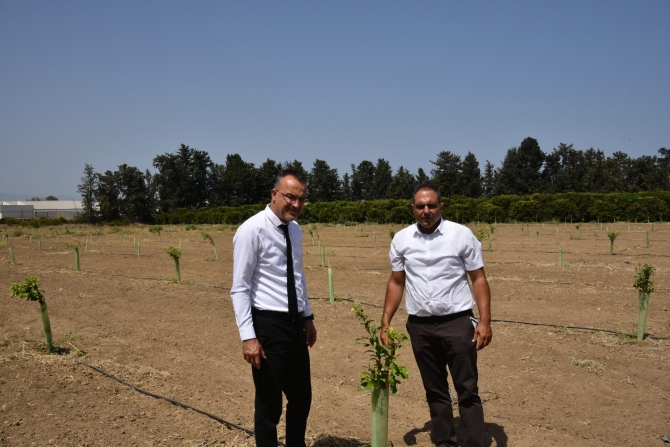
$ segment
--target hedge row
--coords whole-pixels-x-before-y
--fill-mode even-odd
[[[37,228],[55,225],[65,225],[72,222],[67,220],[63,217],[53,218],[48,218],[44,217],[27,219],[17,219],[9,217],[0,218],[0,224],[3,224],[13,226],[20,226],[33,228]]]
[[[662,221],[670,217],[670,192],[659,191],[643,193],[613,193],[603,194],[587,193],[535,194],[526,196],[503,195],[490,198],[451,197],[444,200],[445,205],[443,216],[449,220],[466,223],[476,221],[491,222],[577,221],[641,221]],[[300,223],[357,223],[366,222],[410,224],[414,222],[410,200],[378,200],[355,202],[330,202],[308,203],[300,217]],[[265,207],[261,204],[236,207],[217,207],[194,210],[180,209],[173,213],[158,215],[157,224],[239,224]]]

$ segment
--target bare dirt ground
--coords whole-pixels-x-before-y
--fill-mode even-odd
[[[220,261],[215,261],[210,243],[202,242],[198,232],[175,227],[160,240],[143,227],[130,227],[126,236],[103,229],[83,254],[83,243],[93,229],[82,226],[80,235],[54,237],[43,228],[42,250],[25,236],[9,238],[18,265],[10,264],[7,248],[0,248],[0,350],[0,446],[180,446],[253,446],[253,438],[200,414],[139,393],[77,362],[87,362],[146,390],[192,406],[253,430],[253,387],[249,365],[244,362],[229,293],[232,274],[232,230],[225,227],[206,228],[215,239]],[[550,327],[494,321],[492,345],[480,352],[480,391],[484,401],[489,446],[662,446],[661,436],[670,432],[670,340],[650,339],[640,342],[623,335],[574,329],[567,326],[586,326],[636,334],[638,295],[633,286],[635,265],[646,261],[657,267],[656,290],[652,295],[646,332],[657,337],[670,337],[670,233],[665,224],[630,224],[606,224],[621,233],[615,243],[615,256],[610,256],[606,229],[596,224],[584,224],[578,240],[574,225],[533,225],[522,231],[520,224],[497,225],[491,251],[483,252],[491,287],[493,319],[555,324]],[[344,297],[366,303],[367,313],[378,319],[389,272],[389,226],[329,227],[317,224],[317,233],[334,270],[336,303],[327,302],[327,275],[306,227],[304,249],[308,284],[319,338],[311,353],[314,399],[307,433],[312,446],[357,446],[369,442],[370,396],[358,390],[359,374],[368,363],[363,347],[352,342],[364,333]],[[390,439],[395,446],[431,446],[429,416],[418,370],[408,345],[401,350],[400,362],[409,368],[410,378],[401,384],[390,405]],[[37,304],[9,297],[10,284],[31,276],[39,277],[49,305],[55,344],[67,355],[45,355],[43,333]],[[182,240],[181,274],[185,284],[173,284],[174,264],[164,250]],[[74,253],[64,248],[64,242],[82,242],[81,272],[74,272]],[[393,325],[403,331],[407,314],[400,310]],[[141,241],[142,256],[138,259],[132,237]],[[559,245],[563,250],[564,267],[557,266]],[[649,231],[651,244],[646,248],[645,232]]]

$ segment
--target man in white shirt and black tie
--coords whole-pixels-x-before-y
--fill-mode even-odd
[[[302,232],[295,220],[303,210],[307,196],[306,180],[301,174],[285,170],[278,178],[271,192],[271,203],[262,211],[245,221],[238,229],[233,239],[234,253],[233,281],[231,293],[245,360],[252,365],[252,373],[256,391],[254,423],[257,447],[277,447],[277,427],[282,411],[282,391],[287,397],[286,438],[285,442],[288,447],[305,447],[305,430],[311,404],[311,384],[308,346],[312,347],[316,341],[316,331],[307,293],[302,260]]]
[[[490,291],[483,267],[481,244],[467,227],[442,219],[443,204],[438,190],[430,185],[421,185],[414,192],[412,207],[417,223],[398,232],[393,239],[390,252],[392,271],[387,287],[382,325],[389,325],[406,291],[407,327],[416,361],[420,371],[431,416],[433,442],[440,447],[458,447],[447,380],[447,366],[458,396],[459,413],[464,434],[464,447],[485,447],[485,430],[482,404],[478,392],[477,351],[487,346],[492,339],[490,305]],[[476,301],[479,313],[479,322],[473,318],[472,311]],[[386,343],[386,333],[382,329],[381,336],[382,342]],[[472,290],[468,284],[467,275],[472,283]]]

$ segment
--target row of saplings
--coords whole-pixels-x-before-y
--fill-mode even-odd
[[[179,241],[179,249],[169,245],[167,252],[167,254],[174,259],[176,270],[176,282],[181,282],[179,260],[181,256],[181,238]],[[67,248],[73,250],[75,257],[75,270],[80,272],[80,255],[81,243],[75,243],[77,244],[66,243],[63,245]],[[208,233],[202,232],[201,235],[202,242],[207,241],[212,245],[216,261],[219,261],[218,253],[215,244],[214,239]],[[8,246],[11,262],[17,264],[11,248],[5,238],[6,234],[3,234],[3,243]],[[149,228],[149,232],[158,233],[160,241],[160,232],[163,228],[159,226],[154,226]],[[133,236],[133,245],[137,250],[138,258],[141,254],[140,242],[135,240]],[[89,239],[86,239],[85,244],[85,253],[88,249],[88,245]],[[93,238],[91,234],[91,242]]]
[[[397,365],[397,351],[408,339],[406,334],[395,332],[392,327],[387,327],[387,345],[382,344],[379,338],[381,327],[374,324],[372,319],[365,314],[363,307],[357,305],[352,309],[368,334],[355,340],[363,342],[370,356],[371,363],[366,371],[362,372],[360,377],[361,383],[360,390],[371,389],[371,447],[386,447],[388,440],[389,391],[395,394],[400,380],[408,377],[407,367]],[[39,302],[46,343],[46,348],[49,353],[54,352],[51,330],[47,306],[44,296],[44,291],[39,289],[39,280],[34,277],[28,277],[23,284],[11,283],[11,296]],[[655,267],[645,264],[636,268],[636,274],[634,286],[639,291],[639,311],[638,340],[643,340],[650,297],[650,293],[654,291],[654,283],[651,278],[655,271]],[[177,280],[179,280],[178,258],[180,250],[171,247],[168,251],[175,260],[177,267]]]

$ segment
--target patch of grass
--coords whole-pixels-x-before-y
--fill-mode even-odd
[[[617,337],[607,333],[599,332],[591,335],[591,343],[598,345],[601,345],[607,347],[621,346],[624,343]]]
[[[618,332],[616,335],[618,339],[625,343],[633,343],[637,340],[635,335],[629,334],[622,332]]]
[[[72,341],[72,343],[76,342],[80,339],[80,335],[75,332],[70,331],[70,332],[65,333],[63,336],[63,341],[67,343]]]
[[[574,366],[576,366],[587,369],[588,372],[593,372],[597,374],[602,373],[606,365],[602,363],[593,360],[587,359],[577,359],[571,356],[570,363]]]
[[[164,379],[171,375],[166,371],[161,371],[146,365],[123,365],[111,360],[104,360],[99,362],[94,363],[94,365],[124,380],[132,382],[140,385],[143,381],[159,379]]]
[[[192,281],[188,280],[183,280],[179,281],[175,278],[172,279],[168,281],[173,284],[184,285],[192,285],[196,284]]]
[[[21,341],[21,351],[12,354],[4,358],[4,361],[19,360],[33,360],[43,364],[71,364],[73,360],[61,355],[53,355],[48,352],[46,342],[28,341]],[[67,351],[55,345],[53,353],[61,354]]]
[[[555,326],[554,330],[556,334],[566,335],[569,334],[568,328],[567,327],[563,325],[560,325],[556,327]]]

